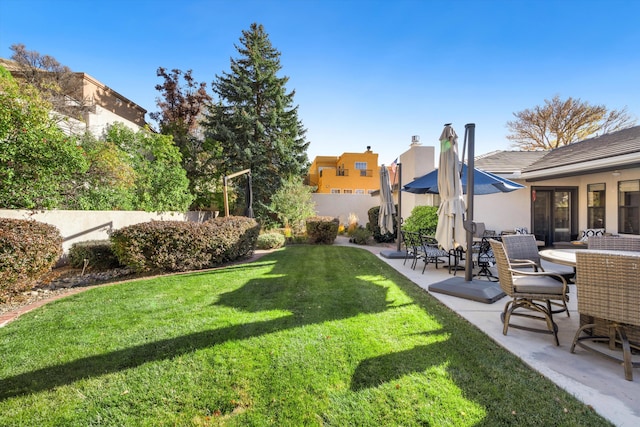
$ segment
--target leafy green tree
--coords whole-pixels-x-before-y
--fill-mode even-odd
[[[25,209],[58,208],[63,202],[66,194],[74,192],[78,183],[72,179],[87,170],[88,165],[81,146],[77,145],[75,139],[64,134],[49,116],[51,104],[44,100],[36,89],[29,85],[18,85],[9,72],[0,66],[0,206],[4,208]]]
[[[316,189],[310,186],[304,185],[302,177],[298,176],[292,176],[274,193],[271,199],[270,210],[275,213],[284,226],[289,226],[297,233],[303,231],[306,219],[316,215],[315,208],[315,204],[311,196]]]
[[[280,188],[289,176],[303,175],[308,167],[306,151],[308,144],[304,138],[306,131],[298,117],[298,107],[293,105],[294,91],[288,92],[285,87],[289,77],[279,77],[277,73],[281,70],[280,54],[272,45],[262,25],[253,23],[248,31],[243,31],[237,50],[240,58],[231,59],[231,70],[217,77],[212,85],[217,101],[209,107],[204,127],[207,140],[218,148],[216,155],[219,163],[218,177],[251,168],[253,180],[253,205],[255,217],[262,221],[267,218],[272,195]],[[245,193],[241,188],[237,188],[241,203]],[[239,186],[238,181],[233,184]]]
[[[86,133],[82,139],[82,145],[89,163],[89,167],[86,173],[80,178],[83,182],[77,193],[70,197],[67,203],[69,209],[88,210],[134,210],[135,202],[135,185],[137,176],[131,163],[131,156],[112,142],[97,140],[91,133]]]
[[[597,135],[627,128],[632,126],[636,123],[627,112],[626,107],[620,110],[609,110],[603,105],[592,105],[579,99],[569,98],[563,101],[556,95],[552,100],[545,100],[545,105],[523,110],[514,114],[516,120],[507,122],[507,127],[512,133],[506,137],[514,142],[514,146],[526,151],[543,150],[549,150],[574,143]]]
[[[149,211],[187,211],[193,199],[188,189],[189,183],[184,170],[181,165],[181,156],[179,150],[174,144],[171,136],[152,133],[146,129],[135,132],[121,123],[116,123],[107,128],[105,140],[112,143],[130,156],[131,165],[135,174],[135,191],[134,208]]]
[[[193,208],[198,209],[212,207],[215,193],[220,191],[218,181],[210,179],[215,173],[215,155],[205,143],[200,123],[206,104],[212,99],[206,90],[206,83],[199,83],[194,80],[191,69],[184,73],[180,70],[174,69],[169,72],[161,66],[157,71],[157,76],[163,78],[163,83],[154,86],[162,95],[155,100],[160,111],[151,113],[150,117],[158,122],[162,134],[173,136],[174,143],[178,146],[182,155],[182,165],[190,182],[190,192],[196,196]]]

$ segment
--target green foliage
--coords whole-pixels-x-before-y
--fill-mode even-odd
[[[369,221],[367,224],[367,228],[371,233],[375,241],[379,243],[390,242],[394,242],[397,236],[397,216],[393,214],[394,231],[390,233],[381,234],[381,230],[379,224],[379,216],[380,206],[374,206],[368,210],[368,217]],[[397,204],[395,207],[397,213]]]
[[[303,231],[305,227],[305,220],[310,217],[315,215],[315,204],[312,197],[315,188],[310,186],[304,185],[301,177],[297,176],[293,176],[283,183],[282,187],[273,194],[271,201],[270,210],[275,213],[285,227],[291,227],[295,234]]]
[[[275,232],[270,233],[266,233],[258,235],[257,243],[256,245],[257,249],[276,249],[284,246],[285,242],[285,238],[283,234]]]
[[[173,143],[171,136],[152,133],[146,130],[135,132],[119,122],[108,128],[105,137],[106,141],[111,142],[130,157],[130,164],[135,174],[135,191],[134,208],[146,211],[187,211],[194,197],[188,191],[189,183],[184,170],[181,165],[181,156],[179,150]],[[129,180],[130,173],[124,177]]]
[[[353,231],[351,235],[350,242],[361,245],[365,245],[369,243],[369,240],[372,236],[372,232],[364,227],[358,227]]]
[[[112,233],[113,250],[121,264],[128,266],[138,271],[160,270],[165,271],[182,271],[195,270],[212,267],[250,255],[254,250],[260,227],[254,219],[243,217],[221,217],[202,223],[179,221],[155,221],[127,226]]]
[[[113,246],[111,240],[93,240],[74,243],[69,250],[69,264],[75,268],[84,268],[86,259],[88,269],[103,270],[121,267],[121,266],[113,250]]]
[[[213,89],[219,100],[210,106],[203,125],[208,144],[217,148],[216,153],[220,176],[226,175],[246,169],[251,169],[253,180],[253,207],[256,218],[263,222],[270,213],[271,196],[281,187],[286,176],[303,176],[308,166],[306,151],[308,144],[304,139],[306,131],[298,117],[297,106],[293,106],[294,93],[286,90],[287,77],[277,77],[280,70],[280,54],[272,45],[262,26],[254,23],[248,31],[243,31],[238,49],[239,59],[231,59],[231,71],[215,77]],[[242,181],[233,181],[240,206],[245,205]]]
[[[0,302],[10,299],[21,292],[30,288],[38,279],[51,270],[62,254],[62,238],[58,229],[51,225],[31,220],[10,219],[0,218]]]
[[[83,136],[82,145],[89,161],[89,169],[83,177],[84,183],[73,197],[68,198],[66,205],[69,209],[88,210],[135,210],[135,185],[137,175],[131,163],[131,156],[112,142],[108,141],[99,141],[89,133]]]
[[[75,139],[66,136],[49,116],[51,105],[44,101],[36,90],[28,85],[19,86],[8,73],[1,73],[0,78],[0,151],[0,207],[12,209],[35,209],[60,207],[63,202],[65,194],[73,192],[77,185],[73,178],[85,172],[88,166],[82,148],[77,145]]]
[[[438,207],[432,206],[417,206],[412,210],[411,214],[403,224],[403,228],[407,231],[423,231],[430,235],[434,235],[436,231],[438,220],[438,214],[437,216]]]
[[[318,216],[314,217],[311,217],[306,220],[306,230],[308,238],[308,242],[314,244],[333,244],[337,236],[339,225],[339,220],[340,219],[328,216]]]

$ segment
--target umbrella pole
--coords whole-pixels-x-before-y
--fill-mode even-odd
[[[402,167],[402,163],[397,163],[397,168],[396,173],[394,178],[394,182],[397,176],[398,181],[398,207],[396,215],[397,227],[397,234],[396,238],[397,242],[397,251],[400,252],[401,250],[401,210],[402,190],[401,192],[402,186],[402,173],[401,175]]]
[[[468,153],[467,170],[472,172],[467,173],[467,217],[465,223],[465,227],[467,234],[467,262],[465,262],[465,281],[469,282],[472,281],[472,272],[473,262],[472,258],[473,232],[474,225],[473,224],[474,213],[473,209],[474,193],[474,155],[475,133],[475,124],[471,123],[465,125],[465,133],[468,133]]]

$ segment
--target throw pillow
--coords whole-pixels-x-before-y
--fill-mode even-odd
[[[589,237],[596,236],[600,236],[604,235],[605,229],[601,228],[597,228],[599,229],[586,229],[582,231],[582,233],[580,241],[585,242],[587,242]]]

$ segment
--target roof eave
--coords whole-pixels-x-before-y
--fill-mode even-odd
[[[520,178],[529,181],[537,181],[570,176],[583,175],[596,172],[610,170],[621,169],[640,166],[640,153],[636,152],[623,155],[598,159],[573,164],[530,171],[523,171]]]

